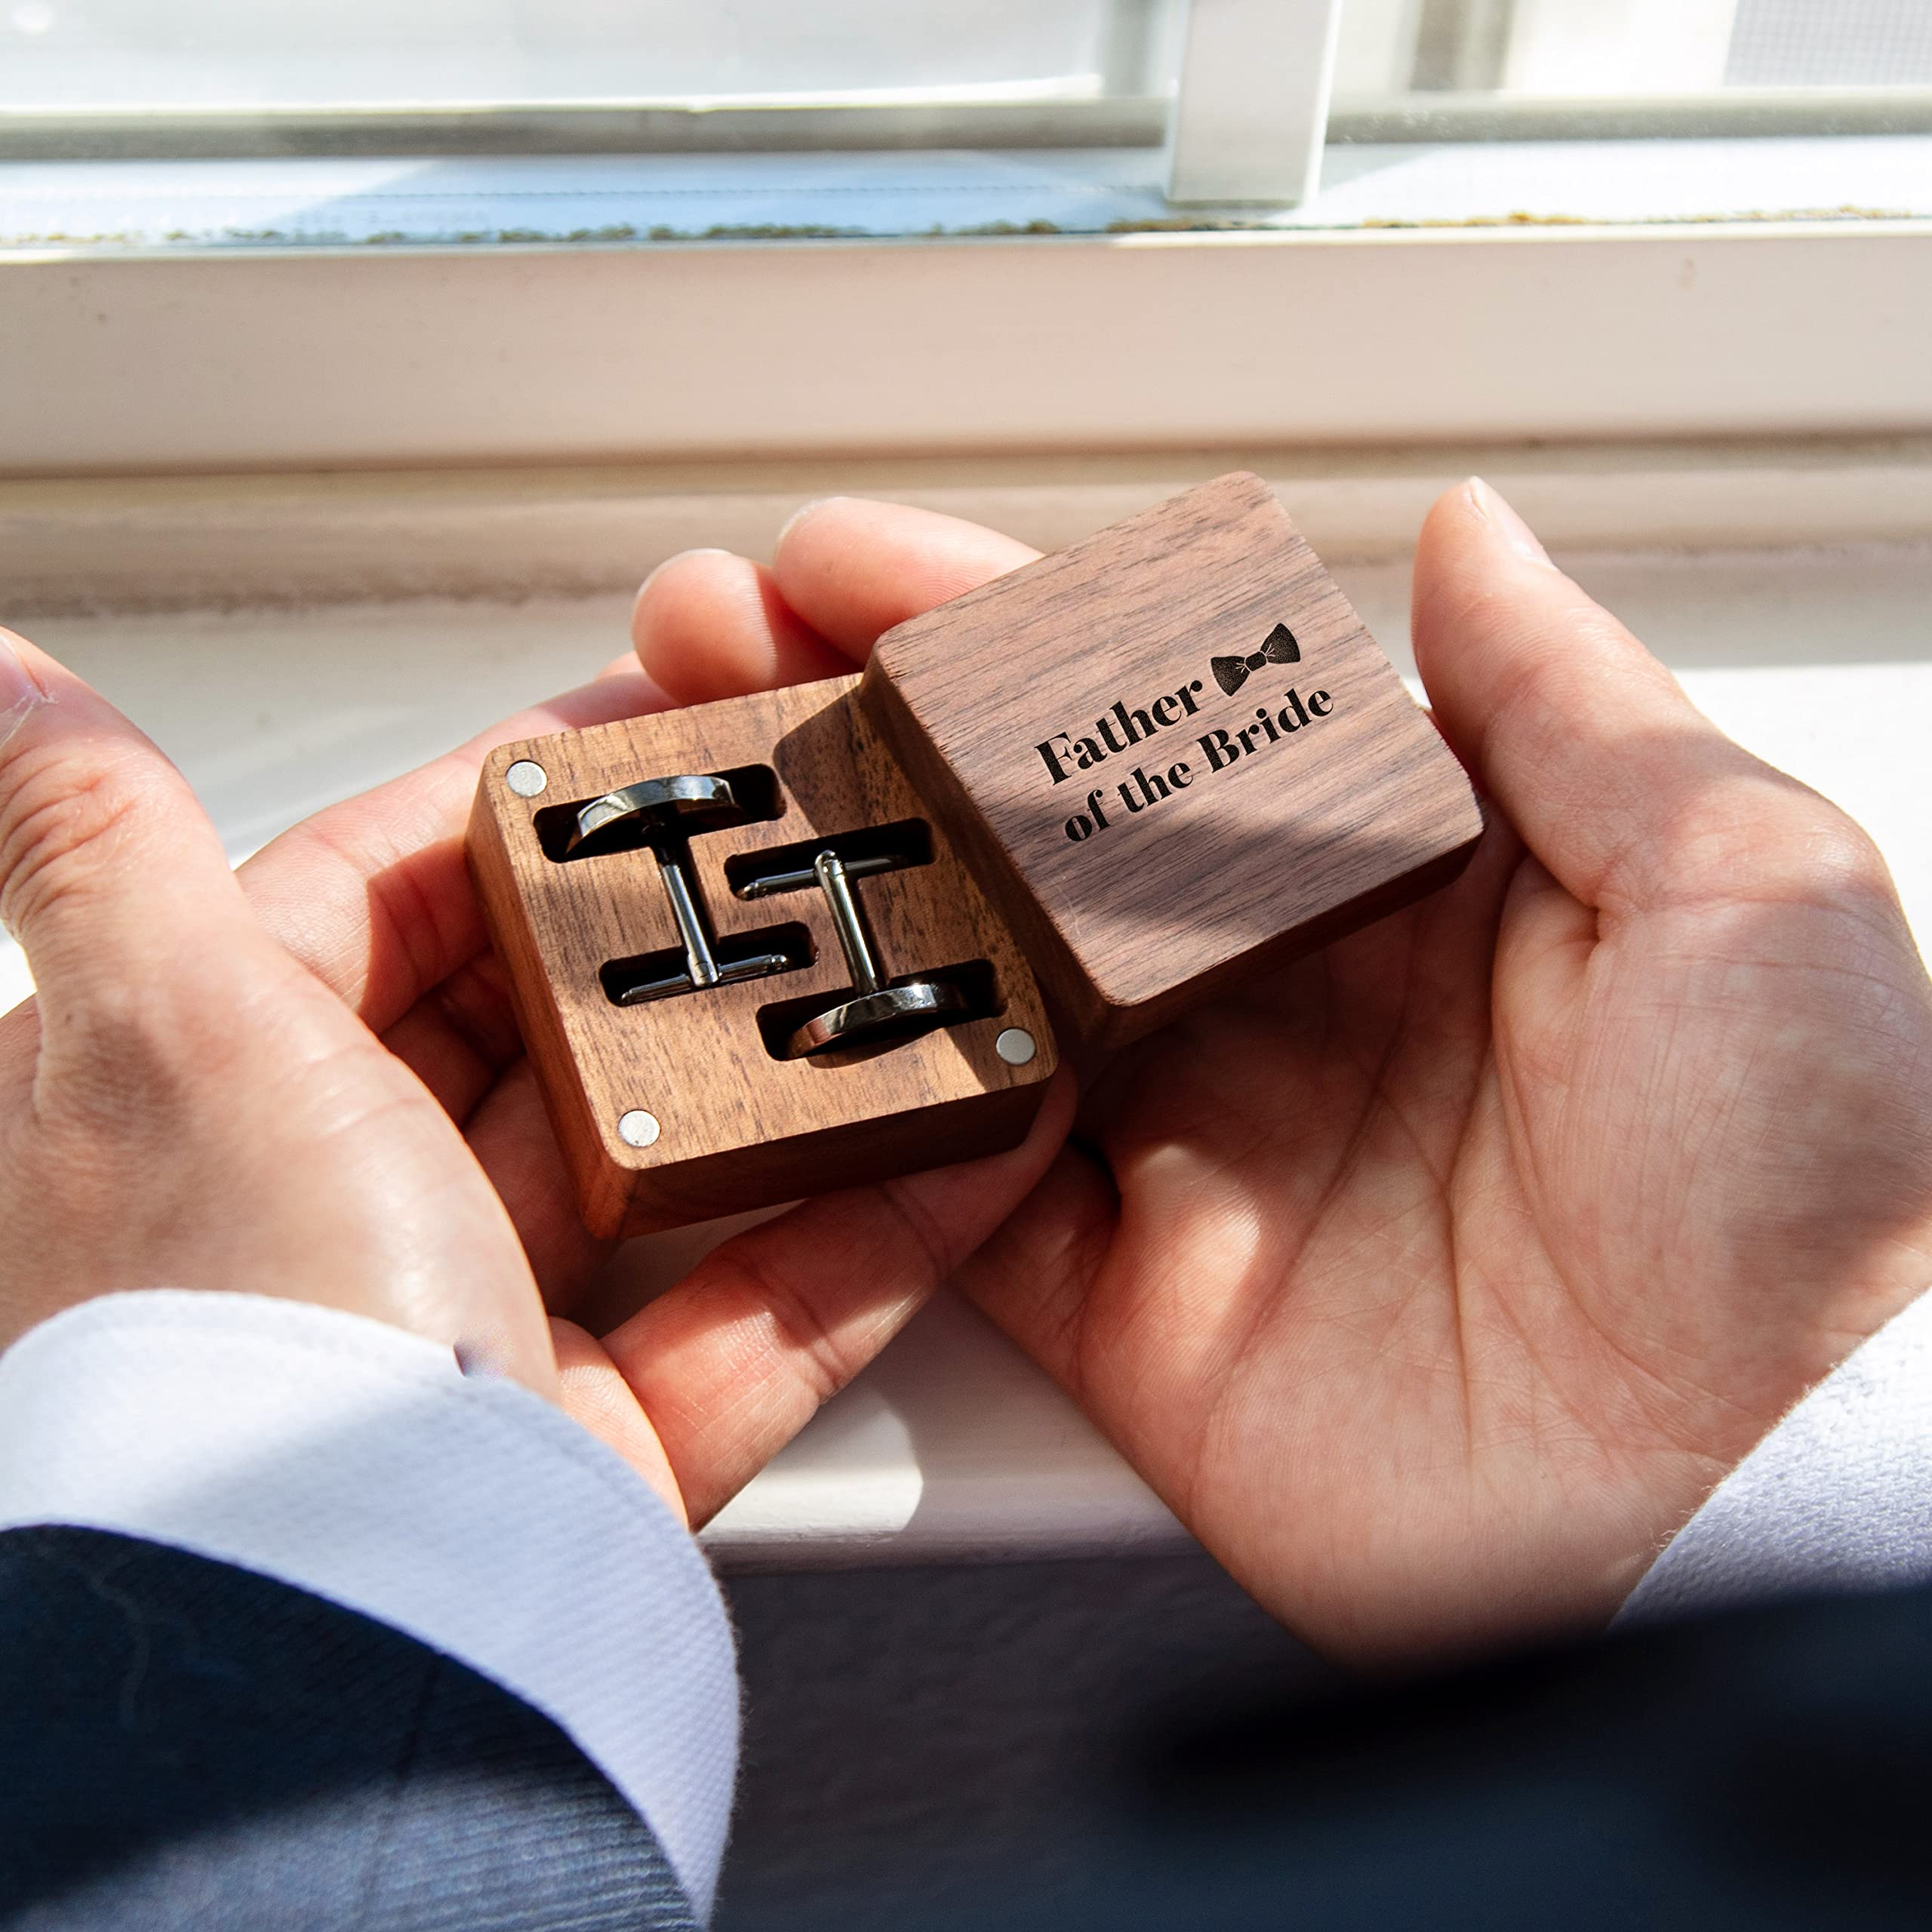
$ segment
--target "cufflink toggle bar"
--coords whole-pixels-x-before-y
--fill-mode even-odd
[[[838,1049],[881,1044],[903,1039],[973,1014],[972,1004],[958,987],[942,979],[918,977],[888,984],[881,970],[863,913],[852,888],[854,879],[901,868],[912,862],[903,854],[891,854],[845,860],[829,845],[817,853],[810,867],[752,877],[737,887],[741,897],[764,897],[817,886],[823,894],[852,979],[852,993],[808,1018],[792,1032],[786,1044],[785,1057],[804,1058]]]
[[[721,961],[689,872],[688,841],[691,832],[712,831],[744,821],[746,816],[726,779],[714,776],[681,775],[639,782],[605,795],[581,808],[563,856],[576,858],[597,835],[621,826],[635,826],[657,862],[660,878],[685,952],[684,971],[629,982],[614,995],[614,1003],[625,1006],[783,972],[804,963],[783,952],[764,952]]]

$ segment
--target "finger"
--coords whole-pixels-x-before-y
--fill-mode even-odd
[[[74,1021],[92,1021],[105,999],[119,1013],[137,1000],[152,1012],[212,986],[242,957],[257,957],[263,940],[235,885],[220,840],[183,777],[144,735],[78,678],[13,632],[0,632],[0,917],[21,941],[38,989],[39,1023],[50,1044]]]
[[[786,605],[816,632],[853,658],[863,659],[884,630],[1037,558],[1040,553],[1015,540],[971,522],[923,509],[857,498],[835,497],[806,506],[782,531],[774,556],[772,574]]]
[[[501,961],[494,952],[485,950],[457,970],[427,994],[381,1035],[384,1045],[414,1074],[455,1122],[461,1127],[502,1073],[521,1057],[524,1050]]]
[[[1093,1394],[1081,1351],[1084,1338],[1097,1331],[1088,1313],[1097,1266],[1118,1224],[1119,1198],[1105,1170],[1087,1154],[1071,1146],[1062,1150],[1032,1192],[958,1271],[956,1284],[984,1312],[1077,1400],[1091,1406]],[[1116,1418],[1109,1414],[1103,1426],[1113,1426]],[[1105,1309],[1101,1319],[1118,1314]]]
[[[1475,479],[1438,500],[1424,525],[1415,563],[1413,632],[1417,664],[1444,734],[1483,788],[1500,804],[1529,848],[1567,890],[1589,906],[1641,903],[1737,880],[1729,869],[1797,813],[1814,817],[1820,801],[1736,746],[1697,709],[1668,671],[1623,626],[1552,565],[1517,515],[1487,486]]]
[[[464,1122],[464,1134],[474,1156],[499,1196],[515,1227],[546,1306],[568,1312],[614,1245],[589,1235],[580,1219],[559,1143],[550,1125],[531,1065],[527,1057],[518,1060],[499,1076]]]
[[[632,627],[635,648],[647,674],[681,704],[704,703],[848,672],[851,663],[812,632],[787,607],[771,573],[750,559],[716,549],[689,551],[669,559],[646,579],[634,605]]]
[[[587,1234],[578,1216],[560,1150],[524,1052],[502,964],[495,954],[485,951],[430,992],[382,1036],[385,1045],[413,1072],[464,1133],[473,1155],[503,1201],[547,1306],[568,1310],[612,1246]]]
[[[463,836],[482,759],[497,743],[664,709],[669,698],[632,667],[626,676],[608,676],[502,721],[454,751],[411,772],[312,816],[272,842],[240,869],[242,885],[258,917],[278,941],[348,1003],[374,1031],[387,1032],[424,996],[485,948],[485,932],[463,856]]]
[[[629,1463],[684,1522],[686,1519],[684,1502],[657,1435],[603,1346],[576,1324],[553,1318],[550,1327],[558,1371],[557,1398],[565,1412]]]
[[[1061,1143],[1072,1112],[1072,1081],[1063,1071],[1050,1086],[1040,1115],[1024,1143],[1006,1154],[820,1198],[734,1238],[707,1257],[686,1278],[605,1339],[606,1349],[655,1429],[694,1524],[705,1521],[799,1430],[821,1404],[867,1364],[1032,1187]]]

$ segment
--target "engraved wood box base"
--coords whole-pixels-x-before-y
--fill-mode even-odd
[[[587,1226],[601,1235],[647,1232],[1004,1149],[1024,1137],[1056,1062],[1038,990],[1007,928],[858,706],[851,677],[504,746],[486,760],[469,829],[470,865]],[[586,832],[584,808],[619,794]]]
[[[897,627],[880,641],[863,678],[863,699],[915,786],[959,841],[1048,988],[1081,1038],[1112,1046],[1143,1034],[1241,977],[1324,944],[1450,881],[1467,863],[1482,825],[1466,777],[1324,568],[1260,478],[1240,472],[1195,489]]]

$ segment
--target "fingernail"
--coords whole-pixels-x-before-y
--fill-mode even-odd
[[[48,700],[48,694],[32,676],[14,649],[8,634],[0,630],[0,746],[4,746],[24,721],[28,714]]]
[[[694,557],[731,555],[734,553],[718,546],[700,546],[682,550],[663,560],[649,572],[640,586],[637,595],[640,600],[655,580],[672,565]]]
[[[1534,532],[1509,502],[1480,477],[1471,477],[1466,486],[1473,506],[1493,526],[1511,549],[1526,560],[1546,565],[1552,564],[1549,555]]]
[[[808,518],[829,504],[840,500],[835,495],[807,500],[793,512],[780,529],[774,543],[774,554],[796,528]]]

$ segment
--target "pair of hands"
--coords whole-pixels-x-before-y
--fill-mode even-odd
[[[111,707],[29,645],[0,646],[0,912],[26,945],[39,996],[0,1021],[0,1343],[65,1305],[116,1288],[167,1284],[286,1295],[386,1318],[562,1401],[694,1522],[712,1514],[949,1278],[1046,1367],[1229,1571],[1308,1641],[1361,1660],[1480,1644],[1606,1618],[1667,1537],[1795,1398],[1932,1280],[1932,995],[1882,861],[1843,814],[1723,738],[1639,644],[1556,570],[1500,498],[1471,484],[1435,506],[1415,565],[1414,645],[1439,725],[1491,802],[1491,824],[1466,875],[1447,892],[1201,1011],[1114,1058],[1078,1104],[1063,1074],[1027,1143],[1008,1155],[809,1202],[724,1244],[672,1290],[601,1340],[563,1319],[604,1252],[582,1232],[465,872],[461,842],[479,760],[490,743],[849,670],[884,629],[1034,555],[995,533],[910,509],[833,499],[793,520],[769,570],[720,552],[675,558],[640,593],[632,660],[412,774],[312,817],[234,872],[183,780]]]

